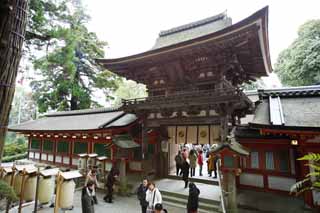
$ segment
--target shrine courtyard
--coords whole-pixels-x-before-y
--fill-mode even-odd
[[[248,190],[239,190],[238,195],[239,213],[278,213],[282,212],[299,213],[313,212],[311,210],[304,208],[304,204],[302,200],[297,198],[280,195],[276,195]],[[97,192],[99,204],[95,206],[95,212],[104,212],[121,213],[129,212],[132,213],[139,213],[141,212],[139,203],[135,195],[127,196],[128,197],[115,195],[114,203],[110,204],[103,201],[103,193]],[[156,182],[157,185],[162,193],[164,201],[164,207],[171,213],[186,213],[185,205],[179,204],[178,205],[179,199],[173,204],[169,201],[165,201],[168,197],[166,191],[170,191],[182,195],[188,193],[188,189],[184,189],[182,181],[167,179],[163,179]],[[219,187],[211,184],[196,183],[200,190],[200,199],[203,198],[211,199],[213,203],[217,199],[219,195],[218,193]],[[74,209],[66,212],[75,213],[81,213],[81,190],[77,190],[75,194],[74,203]],[[40,213],[53,213],[53,208],[45,207],[37,211]],[[33,205],[23,208],[22,212],[33,212]],[[199,213],[219,212],[221,211],[212,211],[200,210]],[[10,211],[10,213],[15,213],[19,211],[15,209]],[[212,190],[204,190],[209,187]]]

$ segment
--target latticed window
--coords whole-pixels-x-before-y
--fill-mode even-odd
[[[47,140],[46,139],[43,143],[43,151],[46,152],[53,152],[54,150],[54,142]]]
[[[253,153],[252,151],[250,155],[251,163],[251,168],[257,168],[255,169],[259,168],[259,152],[255,151],[253,151]]]
[[[58,142],[57,148],[57,152],[61,154],[65,154],[69,152],[69,143],[64,141],[59,141],[61,142]]]
[[[273,170],[275,169],[274,158],[274,153],[272,152],[267,152],[265,153],[266,161],[265,159],[266,165],[266,169],[269,170]]]
[[[94,146],[94,153],[98,154],[98,156],[105,156],[109,158],[111,158],[111,151],[110,147],[106,148],[106,144],[99,143],[95,143]]]
[[[40,149],[40,140],[35,138],[32,138],[31,143],[31,149],[38,150]]]
[[[279,162],[279,170],[282,172],[288,172],[289,170],[289,156],[288,151],[284,150],[286,151],[280,151],[278,152]]]
[[[87,153],[88,147],[88,146],[86,142],[76,142],[75,141],[74,146],[73,154],[76,154]]]

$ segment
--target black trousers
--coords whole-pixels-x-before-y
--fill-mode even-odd
[[[105,201],[111,203],[113,198],[113,187],[111,186],[107,186],[107,193],[105,197],[104,198]]]
[[[195,176],[195,168],[190,168],[190,175],[191,177]]]
[[[142,213],[146,213],[147,207],[148,206],[141,206]]]
[[[214,178],[217,178],[217,170],[213,170],[214,174]]]
[[[189,187],[188,186],[188,181],[189,183],[188,179],[184,179],[185,184],[185,188]]]
[[[176,174],[178,177],[181,172],[181,169],[179,165],[176,165]],[[179,174],[179,172],[180,172],[180,173]]]
[[[199,176],[202,176],[202,171],[203,165],[199,165]]]

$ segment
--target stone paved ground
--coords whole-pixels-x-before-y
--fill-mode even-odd
[[[95,206],[95,212],[98,213],[107,213],[105,212],[112,213],[141,213],[140,206],[135,196],[128,197],[124,197],[116,196],[113,203],[112,204],[106,203],[102,200],[103,196],[102,194],[98,194],[98,196],[99,204]],[[81,200],[80,195],[81,195],[80,191],[77,191],[75,195],[74,208],[72,211],[66,211],[69,213],[82,213],[81,208]],[[185,209],[168,206],[165,206],[169,213],[185,213],[186,211]],[[44,208],[38,211],[40,213],[53,213],[53,208]],[[33,207],[29,206],[31,207],[27,207],[23,208],[22,213],[30,213],[33,211]],[[16,210],[12,210],[14,211],[10,211],[10,213],[15,213],[19,212]]]
[[[163,179],[162,179],[155,182],[156,186],[160,191],[162,190],[187,195],[189,194],[189,188],[184,189],[184,182],[183,180]],[[220,200],[220,194],[219,190],[220,190],[219,186],[207,184],[199,183],[195,183],[199,189],[200,191],[200,197],[217,201]]]

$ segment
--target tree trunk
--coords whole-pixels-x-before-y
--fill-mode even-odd
[[[18,70],[18,66],[20,61],[24,39],[27,17],[27,12],[28,0],[0,0],[0,162],[1,162],[3,151],[5,136],[7,130],[9,114],[14,93],[15,89],[15,85],[16,77]]]

